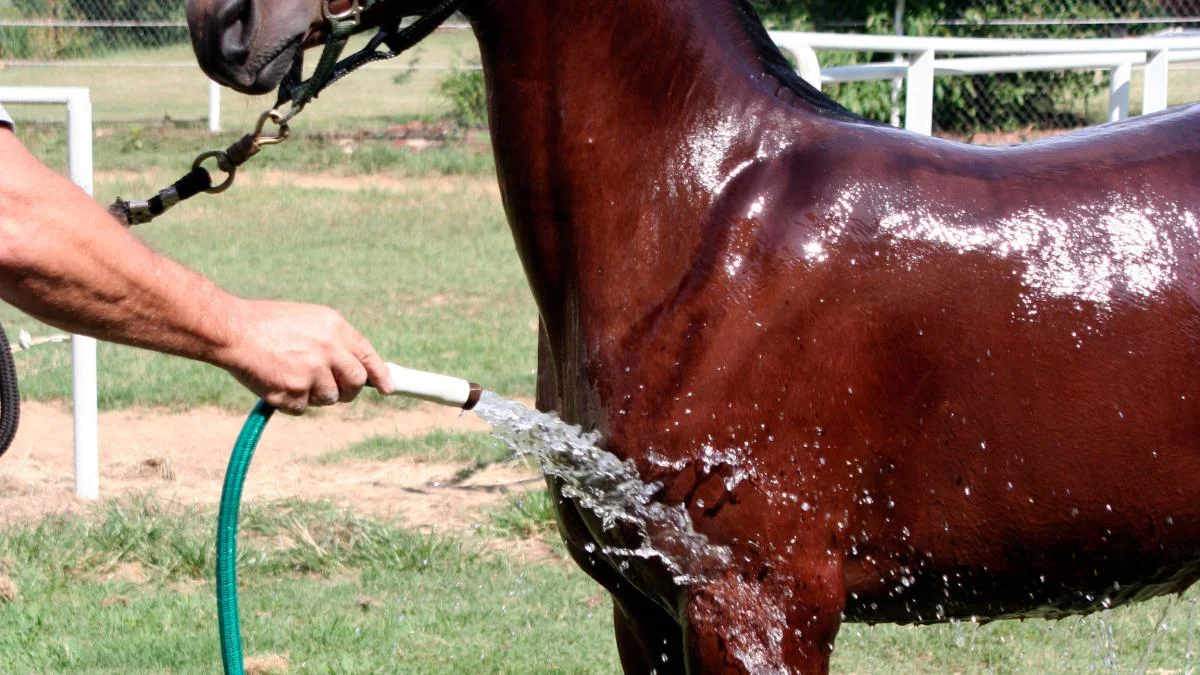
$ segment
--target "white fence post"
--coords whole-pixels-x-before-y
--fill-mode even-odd
[[[98,453],[97,358],[97,344],[94,338],[73,335],[72,342],[74,435],[75,439],[75,492],[78,497],[93,500],[99,498]],[[71,179],[90,195],[94,192],[92,107],[89,94],[86,89],[68,101],[68,154]]]
[[[822,86],[821,69],[820,63],[816,53],[812,48],[800,41],[789,40],[779,42],[778,46],[792,56],[796,63],[797,71],[801,78],[820,91]]]
[[[916,55],[910,62],[908,69],[907,84],[905,129],[929,136],[932,132],[933,100],[934,95],[935,55],[934,50],[925,50]]]
[[[221,131],[221,85],[214,82],[210,78],[209,83],[209,133],[216,133]]]
[[[1115,122],[1127,119],[1129,115],[1130,93],[1130,84],[1132,72],[1132,64],[1127,62],[1118,66],[1111,71],[1109,110],[1109,121]]]
[[[1143,103],[1143,115],[1167,109],[1168,103],[1168,82],[1170,55],[1170,49],[1164,49],[1153,53],[1145,68],[1145,81]]]
[[[72,336],[73,411],[75,442],[75,486],[78,497],[95,500],[99,493],[98,459],[98,428],[96,370],[96,341],[92,338]],[[93,146],[92,109],[87,88],[59,87],[0,87],[0,102],[34,104],[65,104],[67,108],[68,136],[68,161],[71,180],[90,195],[93,191]]]

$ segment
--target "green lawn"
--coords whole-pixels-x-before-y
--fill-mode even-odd
[[[390,522],[356,516],[323,503],[288,501],[255,505],[244,512],[239,568],[243,629],[248,655],[288,654],[293,673],[616,673],[618,668],[610,627],[610,603],[585,576],[563,560],[520,564],[501,554],[481,552],[478,542],[417,534]],[[51,517],[33,526],[0,530],[0,571],[17,584],[17,597],[0,603],[1,673],[211,673],[218,664],[212,549],[213,512],[167,511],[148,498],[103,505],[90,517]],[[877,673],[997,672],[1002,673],[1177,672],[1194,665],[1196,593],[1180,601],[1156,601],[1092,618],[916,628],[843,626],[834,660],[834,672]],[[493,514],[488,531],[491,536],[546,537],[547,499],[538,489]]]
[[[208,123],[208,80],[197,68],[189,45],[178,46],[111,53],[73,65],[68,61],[50,66],[0,66],[0,86],[89,86],[96,119],[101,122],[158,123],[165,119]],[[453,69],[478,63],[478,47],[470,31],[439,31],[410,52],[385,64],[370,66],[332,87],[327,95],[310,105],[297,121],[297,128],[317,130],[377,128],[409,118],[437,116],[446,104],[434,92],[435,86]],[[274,105],[274,96],[249,97],[225,90],[222,97],[223,128],[249,130],[260,113]],[[13,114],[20,119],[62,119],[62,109],[37,109],[31,106],[14,106]],[[311,69],[316,62],[317,52],[311,52],[306,65]],[[351,49],[367,39],[361,36],[352,43]]]
[[[466,462],[485,466],[511,457],[512,453],[498,440],[486,433],[466,433],[437,430],[421,436],[400,438],[387,436],[374,437],[348,447],[319,456],[315,460],[323,465],[347,461],[385,461],[400,457],[407,457],[422,461],[453,462]]]
[[[502,555],[482,553],[470,544],[412,533],[388,522],[356,517],[323,504],[288,502],[258,505],[246,512],[240,554],[241,615],[247,655],[288,654],[292,673],[614,673],[615,649],[608,633],[610,605],[580,573],[562,563],[517,564]],[[219,670],[212,554],[213,513],[166,513],[147,500],[101,508],[93,519],[51,518],[34,527],[0,532],[1,568],[18,585],[20,598],[0,604],[0,673],[211,673]]]

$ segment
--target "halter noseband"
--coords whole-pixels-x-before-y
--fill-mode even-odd
[[[272,117],[278,124],[284,125],[327,87],[345,76],[367,64],[397,57],[427,37],[457,11],[465,0],[443,0],[408,26],[400,28],[401,19],[382,25],[365,47],[344,59],[339,59],[350,38],[360,27],[363,13],[388,0],[350,0],[347,10],[335,11],[332,6],[335,0],[322,0],[322,13],[328,28],[326,43],[313,75],[306,80],[302,79],[302,55],[296,59],[291,70],[281,83],[278,97]],[[282,110],[283,105],[291,103],[287,112]]]

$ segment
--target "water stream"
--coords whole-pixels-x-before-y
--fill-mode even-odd
[[[606,533],[621,530],[623,545],[603,545],[599,552],[623,567],[633,560],[658,560],[671,572],[676,584],[687,585],[695,582],[703,570],[727,567],[731,561],[728,549],[710,543],[705,536],[695,532],[689,514],[681,505],[668,506],[652,499],[661,486],[644,482],[634,464],[597,447],[600,434],[584,432],[580,427],[567,424],[555,416],[537,411],[486,391],[473,412],[492,426],[494,434],[516,454],[536,460],[544,473],[562,481],[562,493],[579,508],[591,514]],[[628,545],[628,531],[636,533],[634,545]]]

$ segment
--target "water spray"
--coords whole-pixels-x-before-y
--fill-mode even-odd
[[[259,401],[247,419],[233,448],[224,483],[218,516],[216,566],[216,585],[220,639],[224,671],[225,675],[244,675],[244,659],[238,611],[237,572],[236,568],[238,519],[245,477],[261,436],[275,409],[264,401]],[[464,410],[471,410],[479,403],[482,393],[481,386],[459,378],[409,369],[388,362],[388,369],[393,389],[392,395],[414,398]]]

